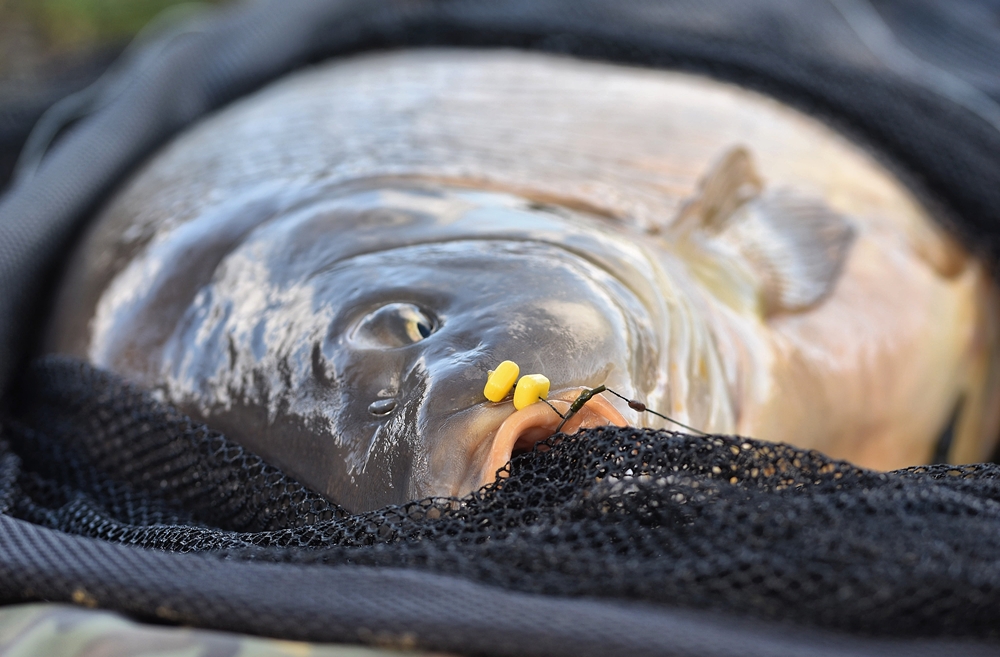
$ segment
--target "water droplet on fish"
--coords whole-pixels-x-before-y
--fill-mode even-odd
[[[396,400],[391,398],[386,399],[380,399],[371,403],[368,408],[369,412],[375,415],[384,415],[389,413],[395,409],[396,405]]]

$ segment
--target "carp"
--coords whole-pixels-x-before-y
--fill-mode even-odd
[[[696,76],[519,52],[457,49],[371,54],[324,64],[289,76],[201,121],[150,158],[98,214],[67,267],[46,340],[47,350],[75,355],[149,389],[350,510],[363,511],[426,496],[461,496],[493,481],[498,468],[562,426],[560,415],[581,392],[603,384],[702,432],[742,435],[819,450],[865,467],[887,470],[946,458],[954,463],[986,460],[1000,431],[997,347],[997,289],[987,269],[952,238],[915,194],[871,154],[817,120],[752,91]],[[551,381],[548,402],[515,410],[509,398],[492,403],[482,396],[488,373],[506,359]],[[596,395],[562,429],[612,424],[672,427],[615,397]]]

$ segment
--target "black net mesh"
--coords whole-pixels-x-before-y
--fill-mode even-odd
[[[3,421],[5,513],[54,529],[138,546],[183,551],[223,550],[230,559],[403,567],[459,575],[494,586],[548,595],[620,598],[718,610],[869,634],[1000,637],[1000,465],[932,466],[879,474],[792,447],[723,436],[702,437],[637,429],[592,429],[571,437],[557,436],[535,452],[514,458],[506,478],[465,499],[430,499],[359,515],[349,514],[287,478],[219,434],[208,430],[111,375],[67,359],[49,358],[35,363],[20,392],[16,415]]]

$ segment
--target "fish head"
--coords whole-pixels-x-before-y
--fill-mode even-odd
[[[337,477],[336,486],[373,476],[372,494],[394,490],[393,501],[436,495],[460,496],[494,480],[495,472],[518,450],[530,450],[534,443],[551,435],[562,420],[547,406],[515,412],[510,398],[494,404],[485,399],[483,389],[492,368],[505,359],[519,363],[524,373],[542,373],[553,383],[553,399],[575,398],[581,390],[603,383],[625,392],[635,389],[629,364],[637,350],[636,335],[611,289],[601,283],[601,272],[558,247],[530,242],[477,240],[411,246],[364,256],[327,275],[325,296],[341,308],[322,349],[324,371],[336,373],[327,388],[337,397],[332,435],[365,449],[364,457],[346,477]],[[599,424],[625,423],[620,413],[606,404]],[[509,418],[521,428],[498,435]],[[337,499],[343,495],[330,489],[325,492]]]
[[[600,220],[508,193],[451,187],[431,182],[376,181],[313,194],[255,224],[224,250],[205,249],[212,266],[202,266],[197,246],[211,243],[204,234],[238,234],[219,225],[245,213],[194,221],[150,247],[110,286],[98,309],[90,355],[92,361],[140,379],[193,417],[219,429],[267,461],[353,511],[364,511],[428,496],[461,496],[489,483],[513,454],[554,433],[562,418],[548,406],[516,412],[510,399],[488,402],[483,392],[490,370],[506,359],[519,363],[522,373],[539,373],[551,380],[551,400],[564,410],[585,389],[604,384],[626,395],[642,394],[656,386],[658,351],[655,313],[646,302],[656,292],[638,283],[637,264]],[[624,423],[635,414],[621,401],[594,400],[564,428]],[[136,348],[153,326],[163,337]],[[189,300],[178,304],[179,290],[189,290]]]

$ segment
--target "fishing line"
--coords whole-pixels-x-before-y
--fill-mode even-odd
[[[539,399],[551,408],[559,417],[563,419],[563,424],[567,418],[559,411],[555,407],[555,406],[546,399]],[[561,422],[560,427],[563,426]]]
[[[647,412],[666,420],[681,427],[703,436],[708,436],[709,434],[678,421],[666,415],[646,407],[645,403],[630,399],[611,389],[602,386],[604,390],[618,397],[626,402],[630,408],[639,412]]]
[[[626,402],[630,408],[638,412],[644,412],[652,414],[699,435],[708,436],[709,434],[672,418],[655,410],[649,408],[643,403],[637,400],[631,399],[605,386],[605,384],[592,389],[584,390],[574,401],[565,415],[555,408],[553,404],[546,399],[539,399],[550,407],[562,420],[555,430],[557,434],[569,419],[574,415],[592,398],[596,395],[605,392],[610,393]]]

